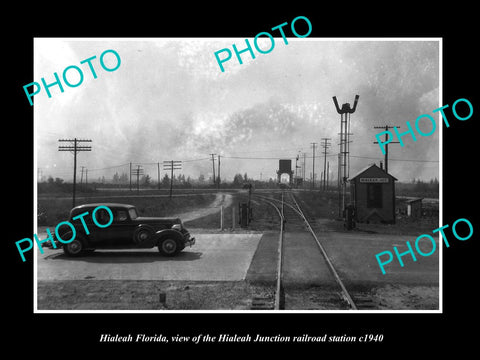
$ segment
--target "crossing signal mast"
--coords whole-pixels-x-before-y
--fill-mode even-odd
[[[339,161],[339,185],[343,189],[339,189],[339,216],[345,216],[344,211],[346,207],[346,186],[349,175],[349,146],[350,142],[349,138],[351,134],[350,131],[350,115],[355,112],[358,103],[359,95],[356,95],[355,98],[353,108],[351,108],[350,103],[344,103],[340,109],[335,95],[332,97],[337,111],[341,116],[340,146]]]

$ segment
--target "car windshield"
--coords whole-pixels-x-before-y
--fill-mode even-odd
[[[130,217],[132,220],[137,218],[138,216],[135,208],[131,208],[130,207],[129,212]]]

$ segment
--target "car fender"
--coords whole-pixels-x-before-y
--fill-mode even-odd
[[[183,245],[183,235],[179,231],[172,229],[163,229],[165,230],[160,230],[155,233],[154,238],[156,242],[156,245],[158,245],[160,241],[166,237],[171,237],[180,242],[181,245]]]

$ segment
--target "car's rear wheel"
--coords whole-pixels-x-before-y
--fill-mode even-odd
[[[75,239],[67,244],[64,244],[63,247],[64,253],[69,256],[74,257],[82,255],[84,251],[84,245],[83,243],[80,239],[76,238]]]
[[[167,256],[174,256],[181,250],[179,245],[177,241],[175,239],[171,238],[164,238],[159,242],[158,247],[159,250],[162,255]]]

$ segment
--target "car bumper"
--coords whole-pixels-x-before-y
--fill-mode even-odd
[[[194,245],[196,241],[194,237],[190,238],[188,238],[185,242],[185,246],[190,246],[190,247]]]

